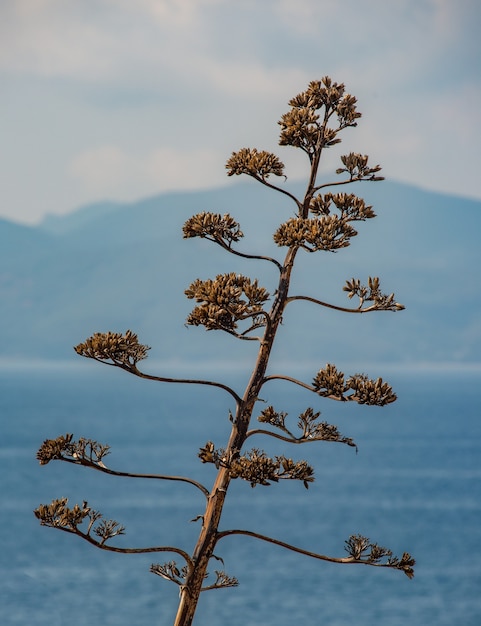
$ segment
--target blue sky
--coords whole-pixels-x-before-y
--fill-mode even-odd
[[[334,148],[323,168],[334,172],[339,155],[351,150],[369,154],[371,161],[383,165],[384,176],[435,190],[481,199],[480,157],[481,65],[481,3],[477,0],[223,0],[2,0],[0,7],[0,216],[26,223],[36,223],[47,213],[65,213],[87,203],[105,199],[128,201],[169,190],[202,188],[228,184],[223,165],[232,151],[247,146],[274,151],[286,163],[288,177],[296,180],[305,174],[306,163],[300,151],[278,147],[278,119],[287,109],[287,101],[313,80],[328,74],[356,96],[363,116],[357,129],[347,129],[342,146]]]

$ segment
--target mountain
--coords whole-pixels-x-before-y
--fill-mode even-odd
[[[169,193],[131,203],[96,203],[61,217],[50,216],[34,228],[0,219],[0,316],[0,358],[76,359],[71,347],[97,331],[124,331],[129,328],[138,333],[141,341],[152,346],[151,358],[177,363],[235,361],[252,358],[255,348],[254,342],[240,342],[225,334],[184,326],[184,320],[194,305],[182,293],[195,278],[208,278],[230,270],[259,278],[261,284],[273,292],[277,269],[270,263],[234,257],[206,240],[182,239],[182,225],[189,216],[200,211],[228,212],[240,223],[245,236],[235,247],[249,253],[268,254],[282,260],[284,251],[273,244],[272,235],[279,223],[294,215],[291,199],[251,180],[208,191]],[[286,309],[283,328],[273,356],[275,362],[307,363],[345,362],[362,363],[379,361],[409,364],[424,362],[479,363],[481,335],[479,276],[480,256],[481,202],[434,193],[403,184],[386,181],[382,183],[357,183],[344,189],[362,196],[374,207],[378,218],[357,225],[358,234],[349,247],[336,253],[299,253],[293,277],[293,294],[307,295],[342,306],[350,306],[342,287],[347,279],[358,276],[364,283],[369,275],[381,277],[381,288],[407,306],[405,312],[376,312],[365,315],[342,314],[304,302],[294,302]],[[294,182],[285,189],[302,196],[302,184]]]

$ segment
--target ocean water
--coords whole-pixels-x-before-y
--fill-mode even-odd
[[[339,444],[317,443],[290,447],[270,438],[252,438],[252,444],[271,453],[307,459],[316,469],[316,481],[308,490],[293,481],[253,489],[243,481],[233,482],[221,526],[256,531],[310,550],[333,556],[344,556],[344,542],[351,534],[362,533],[400,556],[406,550],[418,560],[413,581],[391,569],[324,563],[245,536],[224,537],[216,552],[222,559],[211,566],[239,579],[240,587],[202,593],[195,624],[214,626],[287,626],[293,623],[370,626],[473,626],[481,624],[481,452],[480,371],[406,370],[380,367],[368,374],[389,379],[400,399],[385,408],[350,406],[320,399],[296,386],[273,381],[265,386],[263,400],[288,413],[294,429],[297,415],[309,406],[322,411],[322,418],[338,425],[342,433],[355,439],[360,451]],[[148,572],[151,563],[169,561],[176,555],[122,555],[106,553],[67,533],[40,526],[32,510],[59,497],[69,497],[70,503],[88,501],[89,505],[126,526],[126,535],[111,541],[113,545],[136,547],[167,545],[192,550],[200,526],[192,520],[203,511],[204,496],[189,484],[113,477],[57,461],[41,467],[34,456],[42,441],[69,432],[111,445],[111,453],[105,462],[114,469],[190,476],[210,487],[215,469],[198,461],[197,452],[209,439],[222,448],[229,433],[228,411],[233,408],[231,398],[219,389],[186,385],[168,385],[139,380],[115,369],[84,361],[79,365],[38,365],[0,368],[0,401],[1,419],[0,464],[2,504],[0,508],[0,622],[7,625],[58,626],[172,624],[178,601],[178,587]],[[225,371],[211,376],[242,391],[243,375]]]

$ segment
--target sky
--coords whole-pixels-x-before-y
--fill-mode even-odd
[[[480,0],[122,0],[0,0],[0,217],[28,224],[36,224],[47,214],[64,214],[86,204],[104,200],[131,201],[172,190],[195,190],[229,184],[224,165],[231,153],[245,146],[274,151],[285,164],[288,178],[296,181],[307,175],[306,155],[292,148],[278,146],[279,117],[288,110],[289,99],[306,88],[309,82],[329,75],[353,94],[363,115],[357,128],[344,131],[342,144],[331,149],[321,171],[335,172],[340,155],[352,151],[368,154],[373,164],[380,163],[387,178],[442,192],[481,199],[480,149],[481,73]]]

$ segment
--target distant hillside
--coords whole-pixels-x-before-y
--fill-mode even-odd
[[[253,342],[238,342],[226,335],[183,326],[192,305],[182,292],[197,277],[206,278],[230,270],[258,277],[267,290],[274,290],[275,270],[269,263],[240,259],[203,240],[182,240],[182,224],[191,214],[202,211],[228,212],[239,221],[246,238],[236,246],[246,252],[268,253],[282,259],[284,252],[273,244],[271,236],[277,225],[292,215],[290,199],[249,181],[207,191],[170,193],[128,204],[98,203],[62,217],[49,217],[35,229],[0,220],[0,316],[0,357],[76,358],[71,347],[96,331],[134,329],[151,348],[152,358],[181,362],[248,358],[256,350]],[[337,253],[300,253],[295,271],[293,291],[342,305],[349,304],[342,287],[347,278],[380,275],[383,291],[396,293],[397,299],[408,307],[401,313],[375,313],[367,315],[340,315],[307,303],[293,303],[286,311],[282,335],[273,358],[298,362],[360,362],[387,361],[399,363],[452,361],[465,362],[480,361],[481,327],[479,286],[481,202],[437,194],[393,182],[359,184],[348,187],[373,204],[378,218],[358,225],[359,234],[348,248]],[[301,185],[287,186],[292,192],[302,194]]]

